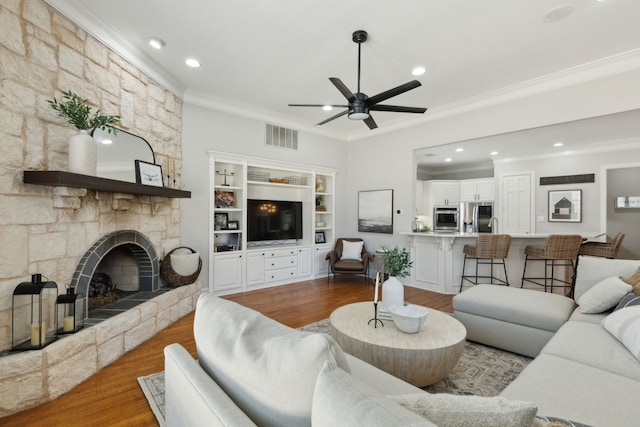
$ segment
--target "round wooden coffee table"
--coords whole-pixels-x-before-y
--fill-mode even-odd
[[[466,335],[466,328],[452,316],[430,308],[428,316],[418,333],[410,334],[399,331],[392,320],[383,320],[384,326],[379,325],[374,329],[374,322],[368,323],[374,314],[373,302],[361,302],[343,306],[335,310],[330,317],[330,323],[333,336],[344,351],[418,387],[422,387],[436,383],[448,375],[456,365],[463,351]]]

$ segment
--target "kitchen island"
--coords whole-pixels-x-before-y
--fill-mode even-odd
[[[465,244],[475,244],[477,233],[441,232],[406,232],[400,233],[408,238],[413,265],[409,284],[415,287],[445,294],[455,294],[459,292],[464,257],[463,248]],[[530,245],[544,246],[547,234],[512,234],[512,240],[506,263],[509,286],[520,287],[525,258],[524,247]],[[527,276],[544,277],[543,262],[529,262],[527,268]],[[570,277],[569,268],[557,267],[556,277]],[[501,266],[494,267],[494,273],[496,277],[504,279],[504,272]],[[543,290],[542,287],[529,282],[525,282],[524,288]],[[475,268],[475,260],[467,263],[467,275]],[[480,266],[479,275],[487,275],[489,266]],[[590,238],[600,233],[580,233],[585,238]],[[565,293],[566,288],[555,287],[554,292]],[[466,280],[463,289],[473,285]],[[481,279],[487,283],[489,279]]]

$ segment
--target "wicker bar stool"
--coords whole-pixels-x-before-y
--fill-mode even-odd
[[[506,268],[505,258],[506,258],[510,247],[512,238],[507,234],[479,234],[474,245],[465,245],[463,248],[464,257],[461,279],[460,290],[461,292],[465,280],[474,285],[478,285],[478,279],[490,279],[490,283],[494,285],[494,280],[500,283],[509,286]],[[476,260],[475,275],[466,275],[465,270],[467,259]],[[504,281],[494,275],[494,265],[502,265],[504,270],[505,278]],[[487,277],[479,275],[479,265],[490,265],[490,273]]]
[[[618,253],[623,239],[624,239],[625,235],[624,233],[618,233],[611,242],[585,242],[580,246],[579,255],[584,255],[609,258],[613,259],[617,258]]]
[[[521,284],[521,289],[526,281],[544,287],[545,293],[549,287],[553,293],[554,282],[559,282],[563,284],[558,287],[570,288],[570,295],[573,295],[573,287],[575,276],[576,261],[583,238],[579,235],[549,235],[546,239],[544,246],[526,246],[524,250],[525,256],[525,262]],[[544,261],[544,277],[527,277],[526,274],[527,263],[531,261]],[[555,277],[555,267],[567,267],[571,266],[572,276],[569,281]],[[543,284],[537,281],[537,280],[544,280]],[[549,266],[551,270],[551,274],[549,276]]]

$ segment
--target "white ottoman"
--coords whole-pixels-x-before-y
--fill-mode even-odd
[[[532,357],[536,357],[544,346],[555,333],[569,318],[574,308],[574,300],[564,296],[532,290],[485,284],[481,284],[470,288],[457,295],[453,299],[454,316],[466,327],[468,340],[477,342]]]

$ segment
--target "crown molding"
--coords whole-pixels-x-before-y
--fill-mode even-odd
[[[122,57],[145,74],[179,98],[183,98],[186,86],[162,67],[146,53],[133,46],[119,31],[91,12],[80,1],[56,0],[43,0],[48,4]]]
[[[255,106],[236,102],[214,96],[192,91],[188,89],[185,93],[183,101],[188,104],[202,107],[268,123],[275,125],[319,135],[322,136],[339,140],[347,141],[346,135],[339,133],[327,131],[316,126],[310,126],[288,116],[277,114],[270,110],[260,109]]]
[[[455,102],[435,107],[429,109],[427,114],[416,119],[403,121],[395,124],[385,124],[384,128],[378,128],[376,134],[388,133],[472,111],[568,87],[633,70],[640,69],[640,48],[629,51],[542,76]],[[371,136],[360,132],[349,134],[348,140],[351,141],[365,138]]]

